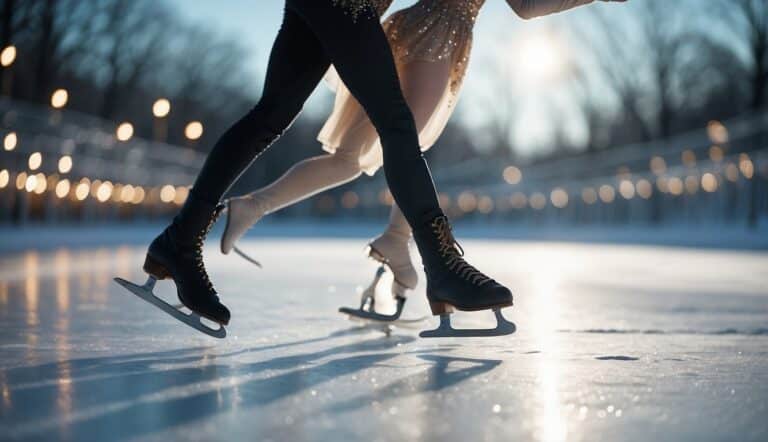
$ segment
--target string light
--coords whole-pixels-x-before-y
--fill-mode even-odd
[[[29,169],[33,171],[38,169],[41,166],[42,162],[42,154],[39,152],[33,152],[29,157],[28,161],[28,165]]]
[[[185,137],[192,141],[198,140],[202,136],[204,131],[202,123],[198,121],[192,121],[186,125],[185,130]]]
[[[9,45],[3,49],[0,53],[0,64],[4,67],[10,67],[14,62],[16,58],[17,54],[17,49],[14,45]]]
[[[169,100],[165,98],[160,98],[155,101],[152,108],[153,115],[158,118],[162,118],[167,117],[171,110],[171,104]]]
[[[6,151],[13,151],[16,147],[18,142],[18,138],[16,133],[14,132],[10,132],[4,137],[4,141],[3,143],[5,152]]]
[[[66,106],[69,97],[67,89],[56,89],[51,96],[51,106],[56,109],[60,109]]]
[[[128,122],[124,122],[119,125],[116,130],[116,136],[118,140],[123,142],[127,141],[131,139],[134,133],[134,129],[132,124]]]
[[[68,155],[63,155],[59,160],[58,165],[58,169],[60,173],[65,174],[71,171],[73,164],[72,157]]]

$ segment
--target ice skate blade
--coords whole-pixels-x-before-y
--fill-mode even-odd
[[[194,312],[190,314],[184,314],[177,308],[167,303],[154,295],[153,290],[156,280],[151,276],[144,285],[140,286],[121,278],[117,277],[113,279],[120,285],[142,299],[157,307],[164,312],[183,323],[205,334],[215,338],[222,339],[226,337],[227,332],[224,326],[220,325],[217,330],[202,324],[200,315]]]
[[[413,318],[405,319],[400,318],[394,319],[377,319],[381,317],[389,318],[395,315],[383,315],[362,310],[354,309],[346,307],[342,307],[338,311],[347,316],[349,320],[366,324],[379,324],[385,326],[389,325],[400,328],[416,328],[428,319],[428,317]]]
[[[236,246],[233,246],[233,251],[242,258],[252,264],[260,268],[263,268],[259,261],[256,260],[251,257],[246,253],[241,250]]]
[[[450,318],[450,314],[444,314],[440,315],[440,324],[437,329],[431,330],[423,331],[418,335],[423,338],[454,337],[488,337],[503,336],[513,334],[516,330],[515,324],[505,319],[500,310],[501,309],[493,309],[497,322],[497,326],[492,329],[454,329],[451,325]]]

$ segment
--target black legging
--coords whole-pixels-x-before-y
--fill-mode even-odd
[[[383,149],[384,171],[391,193],[412,227],[422,224],[425,218],[439,212],[439,206],[429,169],[422,155],[413,118],[403,96],[391,50],[376,13],[372,10],[366,11],[355,20],[341,7],[333,5],[331,0],[286,0],[283,23],[272,48],[262,97],[255,107],[223,134],[209,155],[193,187],[192,195],[213,204],[217,203],[248,165],[282,133],[286,130],[302,109],[303,105],[332,63],[344,83],[366,111],[380,136]]]

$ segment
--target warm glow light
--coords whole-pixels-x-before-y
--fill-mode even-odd
[[[98,192],[99,189],[102,183],[102,181],[98,179],[96,179],[91,183],[90,190],[90,194],[93,198],[97,198]]]
[[[563,208],[567,206],[569,199],[568,193],[564,189],[560,188],[555,188],[550,195],[550,199],[553,205],[558,208]]]
[[[61,199],[66,197],[68,194],[70,190],[70,184],[69,180],[65,179],[63,180],[58,182],[55,189],[56,196]]]
[[[10,174],[8,170],[4,169],[0,172],[0,189],[5,188],[8,184],[10,180]]]
[[[718,182],[717,178],[714,174],[710,173],[705,173],[701,179],[701,185],[702,189],[706,192],[711,193],[716,191],[718,187]]]
[[[639,196],[644,199],[648,199],[652,196],[653,190],[653,186],[650,181],[645,179],[641,179],[635,184],[636,191]]]
[[[164,118],[170,113],[171,109],[171,105],[169,100],[165,98],[160,98],[154,102],[152,109],[153,115],[158,118]]]
[[[3,49],[0,53],[0,64],[4,67],[8,67],[13,64],[16,58],[17,54],[17,50],[15,46],[9,45]]]
[[[198,140],[203,134],[203,125],[198,121],[192,121],[186,125],[185,130],[185,135],[187,139],[192,140]]]
[[[599,189],[599,196],[602,202],[606,203],[610,203],[614,201],[615,197],[615,191],[613,187],[609,185],[602,185]]]
[[[39,194],[40,194],[44,193],[47,188],[47,182],[46,177],[43,173],[39,173],[35,176],[36,178],[36,185],[34,189],[33,188],[34,193]]]
[[[504,169],[503,173],[503,177],[506,182],[513,185],[517,184],[521,181],[522,177],[522,173],[519,168],[513,166],[509,166]]]
[[[30,170],[36,170],[41,166],[42,162],[42,154],[39,152],[33,152],[29,157],[28,162],[28,166]]]
[[[58,169],[60,173],[64,174],[70,172],[72,168],[73,164],[72,158],[68,155],[63,155],[60,159],[58,163]]]
[[[169,203],[173,201],[175,197],[176,191],[175,187],[169,184],[164,186],[163,186],[160,192],[160,197],[161,201],[165,203]]]
[[[721,122],[712,120],[708,123],[707,128],[707,133],[710,139],[714,143],[719,144],[723,144],[728,142],[729,138],[728,130]]]
[[[19,190],[25,189],[24,188],[26,184],[27,176],[26,172],[22,172],[17,175],[16,180],[16,188]]]
[[[117,139],[121,141],[127,141],[131,139],[134,133],[134,129],[132,124],[127,122],[123,122],[117,127],[116,134]]]
[[[743,153],[739,155],[739,168],[741,172],[745,178],[750,179],[754,176],[754,166],[751,160],[747,154]]]
[[[564,60],[568,59],[563,54],[563,52],[556,40],[545,34],[536,34],[522,40],[520,46],[516,50],[518,56],[514,58],[523,61],[516,63],[515,67],[524,74],[526,79],[532,82],[541,82],[550,80],[560,74],[565,69]]]
[[[619,192],[623,198],[628,200],[633,198],[635,195],[635,190],[634,186],[632,182],[628,180],[622,180],[619,186]]]
[[[96,195],[97,200],[103,203],[110,199],[112,194],[113,189],[113,185],[110,181],[105,181],[99,185]]]
[[[76,187],[75,192],[75,196],[77,200],[82,201],[86,199],[90,192],[90,184],[86,181],[81,181]]]
[[[9,132],[4,138],[4,150],[9,151],[13,151],[16,147],[18,142],[18,138],[16,133],[14,132]]]
[[[51,99],[51,107],[58,109],[62,108],[67,105],[68,99],[68,91],[64,89],[58,89],[53,92]]]
[[[129,184],[127,184],[121,189],[120,196],[120,200],[125,203],[130,203],[133,199],[135,194],[135,190],[133,186]]]
[[[692,167],[696,165],[696,157],[695,153],[691,150],[686,150],[682,152],[681,157],[683,164],[689,167]]]
[[[546,207],[547,201],[547,197],[542,193],[536,192],[531,195],[529,199],[529,203],[532,208],[536,210],[541,210]]]
[[[650,167],[652,172],[656,175],[660,175],[666,172],[666,168],[667,168],[665,160],[659,156],[654,156],[650,162]]]
[[[142,187],[138,186],[137,185],[134,189],[134,194],[133,198],[131,202],[136,205],[140,204],[144,201],[145,197],[145,191]]]
[[[527,197],[523,192],[515,192],[510,198],[510,203],[513,209],[521,209],[526,207],[528,202]]]
[[[178,187],[177,187],[175,192],[174,203],[179,206],[183,204],[186,200],[188,196],[189,192],[189,188],[185,186],[180,186]]]
[[[722,161],[724,156],[724,152],[722,148],[718,145],[714,145],[710,147],[709,152],[710,159],[714,162],[720,162]]]
[[[585,203],[589,205],[595,204],[597,201],[598,197],[597,193],[595,189],[591,187],[587,187],[589,188],[584,188],[582,191],[582,198]]]
[[[475,195],[467,191],[463,191],[458,197],[457,202],[460,210],[465,213],[474,211],[477,207],[477,199]]]
[[[480,213],[484,214],[488,214],[492,212],[494,208],[494,203],[492,198],[488,196],[482,196],[478,201],[477,209]]]
[[[26,179],[26,181],[24,187],[27,192],[33,192],[37,186],[38,182],[38,177],[35,175],[29,175]]]
[[[739,178],[739,168],[734,164],[732,163],[728,164],[728,165],[725,170],[725,174],[727,179],[732,182],[736,182]]]
[[[676,196],[678,196],[682,194],[684,188],[683,183],[681,179],[677,177],[672,177],[667,180],[666,185],[667,188],[670,193]]]

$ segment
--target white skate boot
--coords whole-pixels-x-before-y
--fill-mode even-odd
[[[411,290],[415,288],[418,282],[418,275],[411,260],[408,245],[409,235],[389,231],[370,242],[368,248],[368,256],[381,264],[377,270],[373,280],[367,289],[363,291],[359,308],[342,307],[338,310],[352,319],[358,319],[406,327],[423,322],[427,318],[422,318],[406,320],[400,319],[406,299],[406,290]],[[396,303],[396,311],[392,314],[377,313],[376,290],[384,275],[388,270],[392,275],[391,295]]]
[[[267,211],[264,205],[257,199],[249,195],[239,197],[234,197],[225,201],[226,209],[226,221],[224,233],[221,238],[220,247],[222,254],[228,254],[234,250],[239,256],[261,268],[261,264],[239,249],[235,244],[245,233],[265,215]]]

